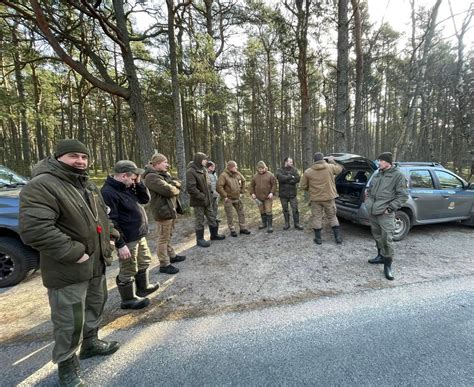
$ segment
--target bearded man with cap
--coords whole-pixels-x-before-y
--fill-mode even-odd
[[[111,263],[111,234],[114,230],[107,216],[107,207],[98,188],[90,181],[87,172],[90,154],[88,148],[78,140],[65,139],[58,142],[53,155],[42,160],[33,168],[31,181],[21,190],[20,199],[19,230],[23,242],[39,251],[43,284],[47,288],[54,331],[54,344],[52,359],[58,366],[60,384],[64,386],[78,386],[83,384],[79,374],[80,367],[76,352],[81,347],[79,357],[83,359],[95,356],[109,355],[118,350],[119,344],[114,341],[108,342],[98,339],[98,330],[107,297],[107,285],[105,275],[105,267]]]
[[[272,225],[273,217],[272,213],[273,199],[276,190],[277,182],[275,176],[269,171],[264,161],[259,161],[257,164],[257,172],[253,177],[250,186],[250,193],[253,199],[257,201],[262,223],[259,227],[259,229],[263,229],[267,228],[267,233],[273,233],[273,227]]]
[[[338,220],[335,199],[338,196],[335,183],[335,176],[342,172],[343,167],[335,162],[333,156],[327,157],[327,162],[324,158],[324,154],[320,152],[316,152],[313,156],[314,164],[304,172],[300,185],[301,189],[309,192],[311,206],[312,224],[315,236],[314,241],[318,245],[322,244],[322,234],[321,236],[323,214],[325,214],[327,220],[332,228],[336,243],[341,245],[342,241],[342,237]]]
[[[397,166],[393,166],[393,155],[389,152],[384,152],[378,156],[379,164],[379,170],[372,178],[366,191],[366,199],[365,203],[369,216],[372,234],[376,242],[378,253],[376,257],[367,261],[372,264],[384,264],[384,275],[389,281],[394,279],[391,268],[394,255],[393,240],[393,234],[395,226],[395,212],[408,200],[407,185],[406,178]]]
[[[149,206],[157,225],[158,242],[157,243],[157,254],[160,264],[160,272],[172,275],[178,273],[179,269],[171,264],[184,261],[186,256],[177,255],[171,244],[171,238],[175,228],[175,224],[180,207],[178,198],[181,192],[181,182],[177,179],[171,176],[168,171],[169,167],[169,163],[167,157],[160,153],[156,153],[152,157],[149,163],[145,168],[145,172],[143,176],[145,184],[151,192],[151,198]]]
[[[151,262],[151,254],[145,237],[149,233],[147,216],[143,206],[150,201],[150,194],[140,176],[145,170],[138,167],[132,160],[122,160],[115,163],[112,176],[108,176],[101,190],[105,202],[110,208],[109,218],[113,221],[115,229],[119,231],[120,237],[115,241],[115,245],[118,250],[119,264],[119,273],[115,280],[122,300],[121,309],[140,309],[149,305],[149,299],[145,297],[159,288],[159,284],[150,284],[148,268]]]
[[[194,208],[196,241],[198,246],[203,247],[209,247],[211,242],[204,240],[204,223],[206,218],[209,227],[211,240],[223,240],[226,236],[218,234],[218,224],[212,206],[212,192],[210,179],[206,169],[208,158],[204,153],[199,152],[194,155],[193,160],[186,172],[186,185],[187,191],[190,197],[190,206]]]
[[[247,229],[244,211],[243,204],[240,198],[245,192],[245,179],[242,174],[238,171],[237,164],[235,161],[229,161],[226,168],[219,177],[217,183],[217,190],[224,199],[224,207],[229,228],[232,237],[237,237],[237,233],[234,222],[233,209],[237,211],[240,231],[239,229],[240,234],[250,234],[250,231]]]

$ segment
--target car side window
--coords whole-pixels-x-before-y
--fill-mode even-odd
[[[410,171],[410,187],[414,189],[433,189],[434,187],[433,181],[430,172],[427,170],[412,170],[414,171]]]
[[[435,171],[436,174],[438,178],[440,186],[440,189],[456,189],[463,188],[463,185],[462,181],[455,176],[447,172],[441,171]]]

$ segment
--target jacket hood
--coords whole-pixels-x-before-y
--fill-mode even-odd
[[[69,182],[76,186],[81,187],[85,187],[88,181],[89,177],[86,171],[81,174],[76,172],[76,170],[66,164],[60,162],[54,158],[49,156],[44,159],[38,162],[34,167],[32,171],[32,178],[33,178],[42,174],[50,174],[56,176],[61,179]]]
[[[387,176],[397,172],[399,169],[399,167],[394,165],[392,165],[392,167],[384,171],[383,171],[379,169],[379,173],[381,173]]]
[[[321,161],[314,162],[312,166],[311,165],[311,169],[316,170],[321,170],[326,169],[326,166],[327,164],[325,160],[319,160]]]

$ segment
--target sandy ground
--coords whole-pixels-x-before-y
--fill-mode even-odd
[[[403,241],[396,243],[396,257],[393,265],[395,281],[385,281],[382,265],[369,265],[366,260],[374,255],[375,249],[369,228],[346,222],[341,223],[345,243],[336,246],[330,228],[323,229],[323,245],[314,244],[307,205],[300,205],[305,231],[298,231],[293,228],[283,232],[283,219],[279,205],[275,206],[274,233],[270,234],[257,229],[257,210],[249,200],[247,204],[251,234],[231,238],[223,217],[221,231],[228,236],[224,241],[215,241],[210,248],[195,247],[192,217],[184,216],[178,220],[176,234],[173,239],[176,251],[187,256],[186,261],[176,264],[181,270],[179,274],[172,276],[158,273],[154,227],[153,223],[149,241],[154,258],[151,274],[152,280],[161,282],[161,288],[150,296],[151,303],[148,308],[138,311],[125,311],[120,309],[120,298],[114,281],[119,269],[117,260],[108,270],[109,297],[104,315],[104,325],[111,329],[118,329],[165,320],[173,320],[291,303],[344,293],[351,293],[453,277],[474,275],[474,229],[454,223],[414,227]],[[27,280],[13,288],[0,289],[0,319],[3,328],[0,332],[1,345],[38,340],[51,340],[52,327],[46,289],[42,286],[40,274],[36,273]]]

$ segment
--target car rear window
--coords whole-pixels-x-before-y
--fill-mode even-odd
[[[410,172],[410,187],[416,189],[418,188],[423,189],[433,189],[434,187],[433,181],[430,172],[427,170],[413,170],[411,171]]]

